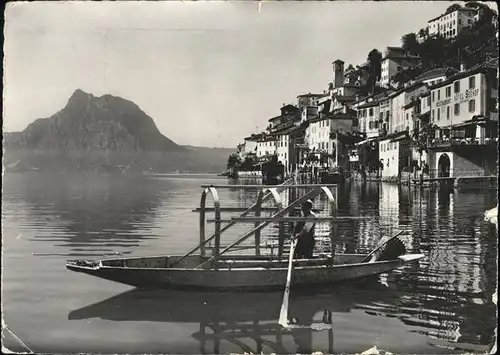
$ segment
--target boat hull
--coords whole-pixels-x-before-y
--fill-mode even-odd
[[[266,268],[262,267],[255,267],[208,269],[155,267],[151,264],[146,267],[108,266],[101,261],[92,266],[79,265],[78,262],[68,262],[66,267],[70,270],[87,274],[112,281],[121,283],[140,288],[189,289],[211,291],[268,291],[282,289],[285,284],[287,276],[287,267],[281,267]],[[406,259],[400,258],[394,260],[369,263],[356,263],[336,265],[318,265],[294,267],[291,284],[295,287],[328,286],[341,281],[363,278],[387,272],[403,266],[408,263],[416,261],[422,257],[418,254],[414,255],[410,254]],[[126,265],[125,261],[122,265]]]

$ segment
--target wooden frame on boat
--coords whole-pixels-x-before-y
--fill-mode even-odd
[[[200,200],[200,208],[194,211],[199,213],[199,243],[182,256],[166,255],[138,258],[121,258],[92,261],[83,260],[69,261],[66,266],[69,270],[86,273],[95,276],[139,287],[186,288],[218,290],[269,290],[283,287],[287,272],[287,257],[284,252],[285,238],[285,221],[325,221],[330,223],[329,237],[330,247],[329,255],[317,255],[311,259],[294,259],[295,268],[293,281],[297,286],[327,284],[342,280],[374,275],[389,271],[422,258],[421,254],[399,254],[388,258],[380,257],[379,253],[367,262],[365,254],[336,254],[337,222],[343,219],[359,219],[361,217],[337,216],[337,202],[330,188],[338,185],[293,185],[291,178],[280,185],[204,185]],[[237,217],[225,220],[221,219],[221,205],[217,189],[235,189],[259,189],[256,202]],[[291,217],[287,216],[303,203],[320,195],[324,194],[328,199],[329,217]],[[276,256],[261,254],[261,230],[272,223],[278,223],[278,251]],[[221,246],[221,235],[237,223],[252,223],[253,227],[242,236],[225,246]],[[285,207],[279,193],[284,189],[311,188]],[[240,244],[254,235],[253,254],[235,255],[225,255],[231,251],[241,250]],[[270,199],[274,200],[275,209],[265,209],[273,214],[268,217],[260,215],[263,210],[262,203]],[[214,218],[207,221],[214,224],[214,233],[207,238],[206,234],[207,212],[214,212]],[[213,208],[207,206],[207,195],[212,195]],[[207,244],[214,243],[211,256],[207,254]]]

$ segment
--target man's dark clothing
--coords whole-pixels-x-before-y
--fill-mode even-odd
[[[295,258],[312,258],[315,244],[314,234],[315,222],[304,222],[300,221],[302,222],[298,222],[294,229],[294,234],[297,238],[297,243],[295,253]],[[315,217],[314,213],[310,212],[308,216]],[[305,217],[303,212],[300,217]]]

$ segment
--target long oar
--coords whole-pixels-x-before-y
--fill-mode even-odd
[[[290,249],[289,261],[287,277],[283,300],[280,312],[279,322],[278,322],[281,326],[286,327],[288,326],[288,304],[290,289],[292,269],[293,267],[293,261],[295,249],[297,243],[297,239],[293,239],[291,244]]]
[[[400,231],[396,234],[390,238],[385,242],[380,245],[362,259],[361,262],[372,262],[374,261],[372,257],[378,251],[384,247],[390,242],[406,231],[403,230],[401,231]]]

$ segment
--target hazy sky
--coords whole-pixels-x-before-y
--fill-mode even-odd
[[[102,2],[69,3],[47,2],[9,3],[6,12],[5,28],[4,97],[4,131],[20,131],[37,118],[48,117],[63,108],[73,91],[78,88],[98,96],[108,93],[132,100],[154,119],[161,132],[179,144],[234,147],[247,135],[265,127],[269,118],[278,115],[282,103],[295,103],[297,95],[310,92],[322,92],[331,80],[331,62],[337,58],[354,65],[363,63],[372,47],[383,51],[386,46],[399,46],[401,35],[423,28],[428,20],[442,13],[451,2],[262,2],[260,8],[257,2],[200,2]]]

